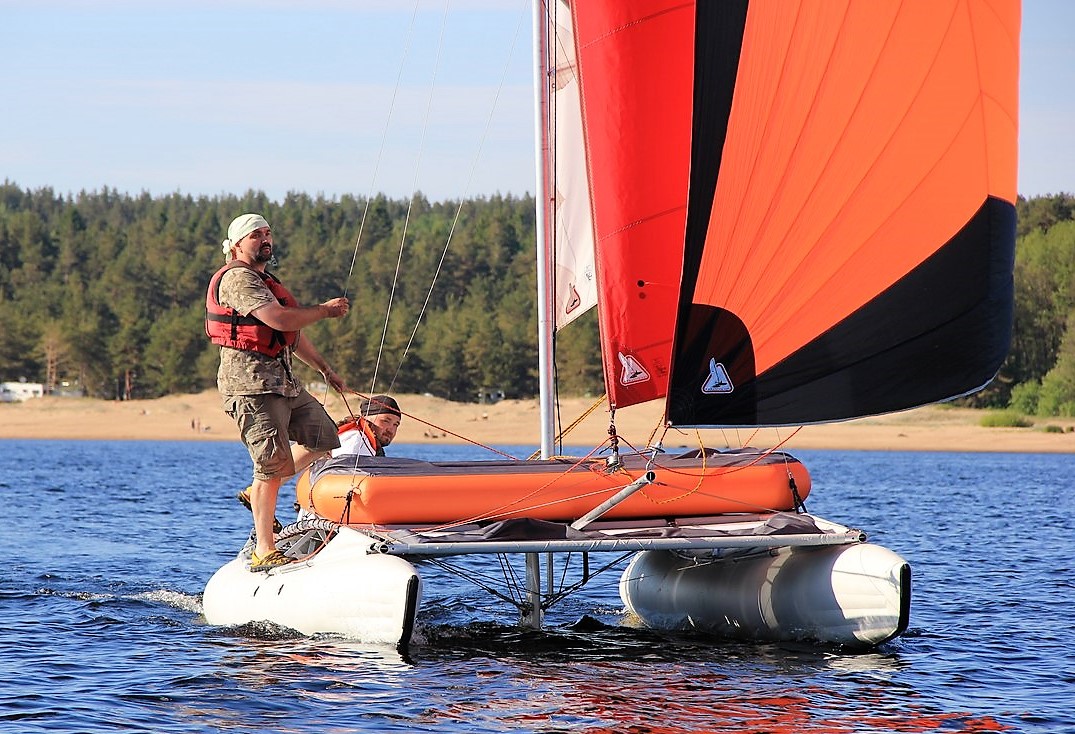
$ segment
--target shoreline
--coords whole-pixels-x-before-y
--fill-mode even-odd
[[[662,441],[666,448],[698,446],[699,440],[711,447],[778,446],[787,449],[1057,453],[1075,453],[1075,418],[1033,419],[1034,426],[985,428],[979,422],[989,411],[934,405],[893,414],[798,428],[733,429],[700,431],[669,430]],[[215,389],[196,394],[174,395],[152,400],[110,401],[87,398],[35,398],[22,403],[0,403],[0,439],[170,440],[183,441],[238,441],[237,429],[223,410]],[[495,404],[457,403],[425,395],[396,395],[405,415],[395,444],[466,444],[510,446],[536,446],[539,442],[539,412],[537,400],[505,400]],[[643,447],[658,428],[662,402],[618,410],[615,422],[620,437],[637,447]],[[597,446],[607,437],[608,415],[602,403],[564,441],[569,446]],[[566,426],[594,404],[593,398],[571,398],[561,401],[560,413]],[[335,419],[350,413],[338,395],[331,394],[325,406]],[[359,399],[352,397],[348,402],[354,408]]]

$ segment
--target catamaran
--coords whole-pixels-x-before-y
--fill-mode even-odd
[[[1017,92],[1020,9],[1018,0],[727,0],[707,3],[678,0],[555,0],[534,5],[538,172],[539,351],[542,458],[532,461],[426,462],[406,459],[343,456],[317,463],[296,482],[301,520],[283,528],[276,543],[297,562],[264,572],[249,572],[249,546],[210,578],[203,597],[205,619],[213,625],[268,620],[307,633],[330,633],[401,646],[409,644],[422,603],[424,566],[455,555],[496,554],[524,560],[526,581],[512,598],[525,625],[540,627],[549,606],[592,577],[589,557],[623,557],[619,591],[627,615],[652,628],[693,629],[745,639],[811,641],[855,647],[880,645],[908,628],[911,588],[909,563],[859,530],[806,512],[812,482],[804,465],[780,448],[698,449],[668,454],[659,435],[641,442],[616,432],[614,411],[650,400],[665,400],[663,429],[793,426],[881,414],[960,397],[988,384],[1006,355],[1011,335],[1016,186]],[[610,420],[609,441],[584,457],[555,456],[553,368],[555,331],[596,304]],[[582,572],[566,587],[554,587],[553,566],[582,556]]]

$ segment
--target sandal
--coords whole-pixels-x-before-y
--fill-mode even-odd
[[[247,510],[252,512],[252,507],[250,502],[249,491],[251,489],[249,486],[237,493],[236,498]],[[273,533],[279,533],[282,529],[282,525],[278,519],[274,515],[273,522]]]
[[[296,559],[285,556],[280,550],[274,549],[263,558],[259,558],[256,553],[251,552],[250,572],[265,571],[294,562]]]

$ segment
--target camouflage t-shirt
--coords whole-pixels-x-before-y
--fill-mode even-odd
[[[302,392],[302,385],[295,380],[291,366],[291,349],[286,349],[276,358],[251,351],[220,347],[220,363],[217,376],[218,390],[224,397],[273,393],[295,398]],[[245,317],[259,307],[275,301],[275,297],[256,272],[246,267],[236,267],[229,270],[221,277],[219,291],[219,304],[232,308]]]

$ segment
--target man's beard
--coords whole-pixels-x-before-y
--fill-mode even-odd
[[[381,448],[388,447],[393,439],[389,438],[386,439],[386,433],[379,429],[375,424],[371,424],[372,429],[377,440],[378,444]]]
[[[263,263],[269,263],[273,261],[273,254],[271,248],[259,248],[259,249],[254,258],[256,262]]]

